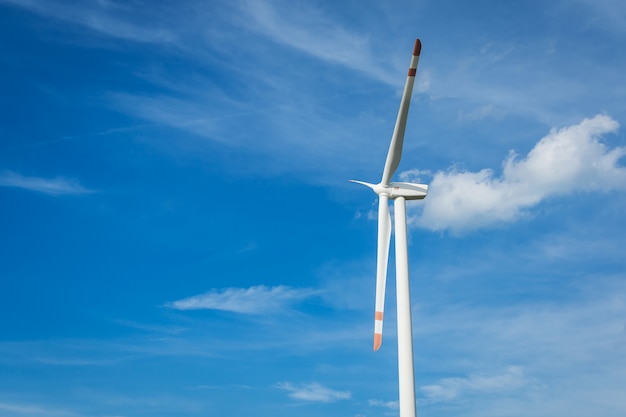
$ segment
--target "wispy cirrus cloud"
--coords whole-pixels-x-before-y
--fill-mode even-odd
[[[453,305],[424,308],[420,312],[422,319],[416,323],[416,337],[430,345],[421,358],[417,357],[417,367],[428,368],[430,364],[430,354],[441,353],[448,359],[437,362],[435,367],[458,377],[444,377],[419,387],[422,404],[446,403],[467,404],[466,399],[470,397],[489,396],[494,403],[500,401],[510,409],[522,406],[535,410],[544,410],[550,407],[559,407],[555,415],[566,415],[567,403],[573,398],[582,398],[579,415],[592,414],[598,397],[617,410],[626,403],[620,396],[614,398],[609,395],[615,387],[623,387],[626,380],[623,372],[625,361],[623,350],[626,340],[624,325],[624,280],[622,274],[614,277],[595,277],[580,288],[580,292],[568,302],[553,300],[546,302],[522,300],[502,308]],[[467,415],[486,415],[483,411]],[[493,410],[491,416],[503,415]],[[538,411],[527,415],[541,415]]]
[[[449,230],[454,233],[485,227],[504,222],[512,222],[524,215],[526,210],[535,206],[549,197],[580,192],[603,192],[626,189],[626,167],[620,166],[620,160],[626,153],[626,147],[607,148],[599,139],[604,135],[616,132],[619,126],[618,122],[605,115],[597,115],[578,124],[552,131],[540,140],[524,158],[518,160],[518,155],[512,151],[503,163],[503,173],[498,178],[491,169],[484,169],[478,172],[471,172],[454,169],[436,172],[430,185],[428,198],[424,200],[423,210],[411,220],[411,224],[431,230]],[[406,181],[420,172],[409,171],[400,176]]]
[[[77,195],[94,193],[95,191],[82,186],[78,181],[61,177],[52,178],[52,179],[37,177],[30,177],[9,171],[0,174],[0,186],[7,187],[14,187],[56,196],[65,195]]]
[[[314,382],[297,386],[289,382],[282,382],[275,385],[277,388],[289,392],[288,396],[294,399],[313,402],[329,403],[351,398],[351,391],[341,391],[335,390],[325,387],[318,383]]]
[[[395,410],[399,409],[399,401],[384,401],[375,399],[372,399],[368,400],[368,405],[377,407],[381,407],[386,408],[391,410]]]
[[[342,26],[334,22],[319,9],[311,5],[287,2],[279,9],[269,2],[265,1],[244,1],[241,9],[250,16],[253,28],[280,43],[285,44],[321,59],[353,67],[368,69],[369,65],[365,65],[363,58],[367,56],[368,40],[364,37],[349,31]],[[307,24],[303,24],[306,20]]]
[[[293,288],[283,285],[271,287],[260,285],[247,288],[236,288],[214,289],[206,293],[167,303],[167,307],[178,310],[219,310],[247,314],[264,314],[280,310],[318,294],[318,290],[306,288]]]
[[[472,374],[466,377],[443,378],[435,384],[421,386],[419,389],[424,393],[429,402],[434,402],[451,401],[462,395],[469,393],[488,393],[514,390],[523,387],[529,383],[529,379],[524,374],[523,368],[516,366],[510,366],[502,373],[493,375],[481,374]]]
[[[71,417],[80,417],[79,415],[71,411],[60,409],[56,409],[34,405],[28,404],[29,405],[16,403],[0,402],[0,410],[11,414],[9,415],[40,416],[48,416]]]
[[[321,8],[310,4],[287,2],[279,4],[275,2],[246,0],[241,3],[241,13],[248,17],[245,21],[246,28],[251,28],[279,43],[292,47],[321,60],[334,63],[364,73],[375,79],[394,86],[398,84],[398,79],[396,73],[390,70],[388,62],[382,62],[376,58],[375,48],[369,33],[348,29],[345,24],[341,23],[328,14]],[[426,91],[429,87],[428,73],[419,73],[415,91]]]
[[[86,2],[77,3],[60,0],[45,1],[35,0],[0,0],[0,3],[7,3],[46,17],[50,17],[84,27],[110,37],[148,43],[170,43],[176,40],[176,33],[164,27],[160,29],[154,18],[149,19],[150,24],[141,24],[132,20],[138,13],[143,14],[150,12],[153,8],[138,7],[130,9],[128,5],[117,4],[108,1]]]
[[[623,33],[625,29],[626,17],[626,9],[620,0],[577,0],[574,2],[586,7],[585,11],[595,17],[595,19],[590,19],[591,24],[601,25],[604,30],[608,26],[619,33]]]

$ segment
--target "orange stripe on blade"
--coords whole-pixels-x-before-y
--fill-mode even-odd
[[[375,314],[375,320],[381,320],[382,322],[383,318],[383,312],[381,311],[376,311]]]

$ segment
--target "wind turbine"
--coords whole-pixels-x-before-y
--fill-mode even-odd
[[[374,184],[354,180],[350,180],[369,187],[379,196],[378,227],[377,268],[374,339],[374,351],[381,347],[387,269],[391,231],[391,218],[389,210],[388,199],[394,200],[395,238],[396,281],[398,343],[399,394],[400,417],[415,417],[416,412],[410,300],[407,245],[406,200],[417,200],[426,198],[428,185],[402,182],[390,182],[400,162],[408,111],[421,49],[421,40],[416,39],[398,114],[380,183]]]

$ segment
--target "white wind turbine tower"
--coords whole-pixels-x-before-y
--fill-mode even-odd
[[[380,183],[372,184],[360,181],[351,181],[370,187],[379,197],[377,265],[376,300],[374,334],[374,350],[379,350],[382,340],[382,332],[385,292],[391,230],[391,218],[389,210],[388,199],[394,199],[395,237],[396,280],[398,343],[399,393],[400,417],[415,417],[416,411],[411,318],[407,245],[406,200],[425,199],[428,189],[427,185],[402,182],[390,182],[400,162],[408,111],[421,48],[420,40],[416,39],[397,119]]]

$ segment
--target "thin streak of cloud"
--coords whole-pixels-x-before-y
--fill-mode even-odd
[[[301,289],[282,286],[269,287],[261,285],[248,288],[213,289],[209,292],[168,303],[167,307],[178,310],[219,310],[247,314],[264,314],[281,310],[295,303],[300,302],[316,294],[320,291],[306,288]]]
[[[411,219],[411,224],[431,230],[447,230],[457,233],[489,226],[504,222],[513,222],[526,214],[526,210],[535,206],[550,197],[578,192],[603,192],[626,189],[626,168],[619,165],[620,160],[626,153],[626,147],[608,148],[598,140],[603,135],[616,132],[620,124],[608,116],[598,115],[590,119],[584,119],[581,123],[558,130],[554,129],[537,143],[527,156],[520,160],[512,150],[503,163],[503,174],[496,178],[492,169],[484,169],[478,172],[471,172],[452,169],[446,172],[438,171],[430,184],[430,192],[419,215]],[[405,173],[403,179],[410,179],[410,173]]]
[[[356,64],[367,55],[368,41],[363,37],[348,31],[325,16],[322,11],[311,6],[305,7],[301,4],[288,3],[284,5],[289,10],[278,10],[272,5],[265,1],[246,1],[244,7],[253,19],[256,29],[272,39],[327,61],[332,61],[352,67],[362,67],[367,66]],[[303,25],[302,21],[307,21],[308,25]]]
[[[384,401],[375,399],[372,399],[368,400],[368,405],[377,407],[381,407],[386,408],[391,410],[395,410],[399,409],[399,401]]]
[[[623,33],[626,22],[626,11],[621,0],[575,0],[575,1],[586,8],[586,12],[591,16],[590,23],[597,25],[601,25],[602,29],[606,29],[607,26],[619,33]]]
[[[0,402],[0,410],[11,413],[15,413],[15,415],[36,416],[49,416],[72,417],[79,417],[79,415],[75,413],[66,410],[58,409],[45,408],[40,406],[19,404],[13,403],[4,403]]]
[[[529,380],[524,374],[523,368],[516,366],[509,366],[504,373],[495,375],[473,374],[466,377],[443,378],[435,384],[422,386],[419,388],[425,395],[430,402],[439,402],[450,401],[465,394],[486,393],[509,391],[521,388],[529,384]]]
[[[394,72],[389,70],[389,67],[376,61],[369,34],[353,32],[346,29],[344,25],[335,21],[320,9],[307,4],[288,2],[277,7],[266,1],[254,1],[248,0],[242,3],[241,12],[250,18],[244,20],[247,27],[257,31],[277,42],[292,47],[321,60],[334,63],[361,72],[387,84],[397,86],[399,80]],[[428,73],[419,73],[414,91],[424,92],[430,88],[430,81]],[[408,65],[410,49],[407,49],[406,65]]]
[[[298,386],[296,386],[289,382],[282,382],[275,385],[277,388],[289,392],[288,396],[294,399],[313,402],[329,403],[351,398],[351,391],[338,391],[323,386],[315,382]]]
[[[144,124],[126,127],[110,128],[102,131],[94,132],[89,132],[77,135],[65,136],[54,139],[43,140],[27,143],[21,143],[1,148],[0,150],[21,149],[55,144],[65,142],[76,141],[101,136],[111,135],[126,132],[136,131],[154,126],[155,125],[149,125]]]
[[[588,394],[588,389],[576,379],[583,376],[598,393],[625,384],[623,371],[625,360],[623,352],[625,338],[624,323],[625,310],[623,276],[616,276],[603,285],[598,277],[580,289],[580,296],[565,304],[560,302],[540,303],[527,301],[500,308],[473,307],[460,305],[438,309],[423,308],[420,313],[422,320],[416,326],[416,337],[429,343],[428,350],[433,349],[449,359],[446,363],[438,362],[436,367],[444,367],[456,372],[461,368],[470,375],[457,378],[445,378],[421,388],[427,402],[443,402],[470,395],[474,396],[497,392],[507,393],[505,397],[530,400],[536,404],[537,397],[532,396],[540,389],[544,398],[559,400]],[[483,368],[504,367],[507,371],[494,374],[484,373]],[[417,366],[428,367],[427,354]]]
[[[21,341],[10,341],[0,342],[0,363],[20,366],[24,364],[38,364],[67,367],[78,367],[111,366],[125,361],[134,359],[144,353],[134,342],[119,342],[111,343],[100,340],[76,339],[66,339],[53,341],[43,340]]]
[[[175,335],[183,333],[188,329],[176,326],[170,326],[150,324],[146,324],[137,322],[130,320],[115,320],[114,322],[119,325],[140,330],[150,333],[164,334]]]
[[[29,177],[9,171],[0,174],[0,186],[7,187],[14,187],[56,196],[67,195],[78,195],[94,193],[95,191],[80,185],[78,181],[61,177],[51,179],[36,177]]]
[[[136,13],[129,13],[128,6],[113,4],[109,2],[98,2],[82,3],[58,1],[20,0],[0,0],[0,2],[11,4],[40,15],[50,17],[75,24],[105,35],[111,37],[146,43],[171,43],[176,40],[176,36],[171,30],[143,27],[127,20],[122,15],[127,12],[130,17]],[[140,8],[144,11],[149,11],[151,8]],[[154,26],[153,18],[150,23]]]

